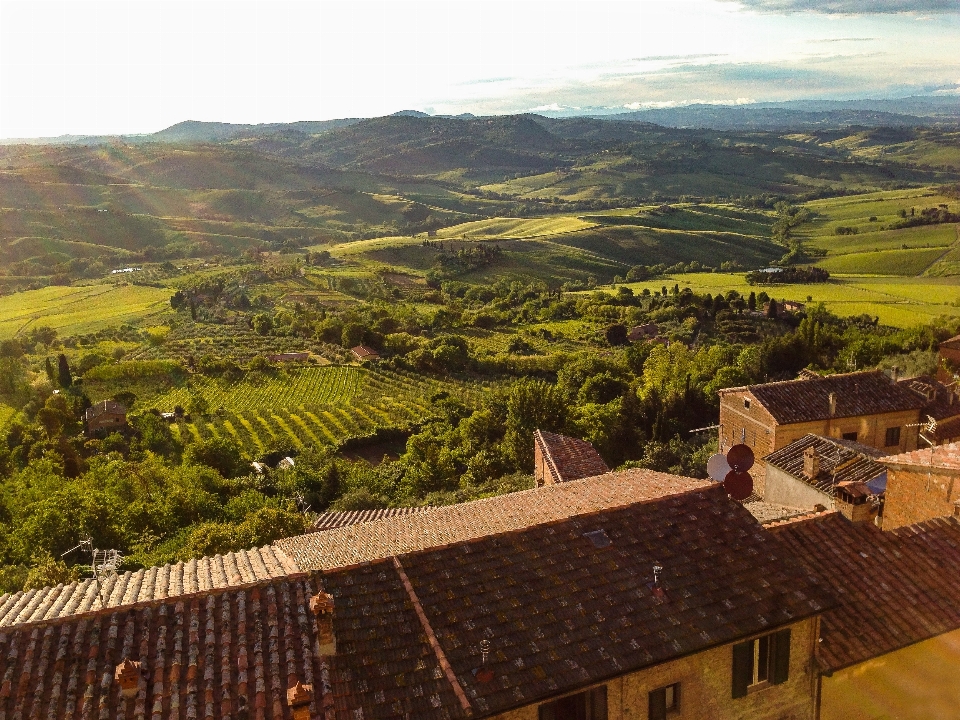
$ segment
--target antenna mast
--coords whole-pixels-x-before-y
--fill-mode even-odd
[[[98,597],[102,608],[106,607],[103,595],[103,582],[109,575],[114,574],[124,561],[121,553],[114,549],[98,549],[94,547],[92,538],[88,538],[61,555],[62,558],[80,548],[91,554],[90,569],[92,573],[92,578],[96,584]]]

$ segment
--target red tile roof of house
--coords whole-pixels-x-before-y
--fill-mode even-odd
[[[960,349],[960,334],[942,342],[939,345],[940,348]]]
[[[383,518],[376,521],[278,540],[276,546],[292,557],[301,569],[328,569],[361,563],[427,548],[465,541],[493,534],[515,530],[607,508],[618,507],[704,487],[712,483],[647,470],[634,469],[538,488],[455,505],[438,507],[429,512]]]
[[[920,409],[926,402],[910,389],[892,382],[880,371],[866,371],[811,378],[769,383],[719,391],[721,395],[730,392],[748,390],[775,419],[780,424],[787,424],[823,420],[831,417],[829,397],[833,393],[836,403],[835,417],[850,417]]]
[[[436,708],[424,708],[415,718],[466,717],[468,707],[475,717],[490,717],[617,676],[783,626],[820,613],[834,602],[742,506],[716,485],[679,494],[569,518],[323,574],[323,584],[349,616],[335,617],[338,655],[330,661],[335,693],[342,693],[347,711],[361,710],[364,718],[402,717],[402,701],[419,697],[393,662],[419,627],[436,640],[438,651],[422,656],[426,664],[447,664],[451,672],[435,671],[433,683],[420,685],[423,695],[434,693]],[[418,619],[396,618],[383,628],[363,614],[388,604],[400,611],[419,606]],[[491,643],[486,667],[494,680],[483,683],[474,672],[481,666],[480,641]],[[662,566],[661,587],[666,596],[658,599],[652,587],[655,564]],[[362,694],[349,695],[350,686],[365,688]]]
[[[121,404],[114,400],[104,400],[93,405],[85,410],[85,419],[90,420],[106,413],[126,415],[127,409]]]
[[[434,509],[428,505],[421,507],[407,507],[335,512],[320,513],[310,528],[315,531],[321,531],[375,521],[383,518],[399,516],[428,511]]]
[[[904,466],[916,466],[924,468],[938,468],[952,470],[960,470],[960,441],[950,444],[937,446],[930,448],[919,449],[901,454],[883,457],[878,460],[885,465]]]
[[[287,690],[298,682],[314,687],[310,718],[324,718],[322,702],[332,694],[322,692],[329,673],[325,660],[314,649],[317,639],[316,624],[308,609],[309,598],[320,589],[316,578],[300,575],[264,581],[239,588],[219,589],[155,602],[122,611],[111,610],[34,625],[0,628],[0,718],[44,718],[50,720],[100,718],[260,718],[272,720],[293,718],[286,700]],[[134,665],[133,697],[125,699],[114,673],[124,659],[140,663],[139,673]]]
[[[960,628],[960,522],[953,518],[934,520],[885,532],[870,523],[852,523],[835,511],[810,519],[769,527],[771,531],[807,569],[809,579],[833,593],[839,604],[822,616],[820,658],[827,669],[838,670],[955,629]]]
[[[288,575],[300,571],[294,561],[279,549],[268,546],[262,548],[208,557],[177,564],[149,568],[106,577],[101,590],[107,608],[120,608],[170,598],[237,586]],[[95,611],[102,608],[96,584],[91,578],[80,582],[0,595],[0,627],[42,622]]]
[[[534,431],[534,441],[539,446],[545,460],[550,466],[557,480],[563,482],[595,476],[610,472],[609,468],[590,442],[575,438],[539,430]]]
[[[808,434],[803,437],[772,453],[763,458],[764,462],[781,470],[825,493],[832,494],[835,486],[845,481],[867,482],[883,474],[887,469],[876,460],[883,454],[876,449],[854,442],[833,438],[827,438],[812,434]],[[813,447],[819,456],[820,471],[816,478],[808,478],[804,473],[804,454],[807,449]]]
[[[361,345],[351,348],[351,351],[357,359],[362,360],[370,358],[379,358],[379,354],[373,349],[366,346]]]

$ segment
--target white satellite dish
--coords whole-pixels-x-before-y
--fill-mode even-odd
[[[717,482],[723,482],[724,479],[731,470],[725,454],[718,453],[711,456],[706,464],[707,472],[710,478]]]

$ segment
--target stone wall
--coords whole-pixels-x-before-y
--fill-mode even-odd
[[[952,516],[956,510],[956,503],[960,498],[960,471],[941,468],[904,467],[892,466],[888,468],[888,479],[885,498],[883,521],[883,529],[888,530],[937,517]]]

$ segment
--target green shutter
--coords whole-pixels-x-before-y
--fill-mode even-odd
[[[751,681],[753,672],[753,648],[754,640],[737,644],[733,645],[732,698],[739,698],[747,696],[747,689]]]
[[[791,642],[791,631],[789,628],[775,633],[773,637],[774,642],[773,655],[773,671],[771,681],[772,684],[779,684],[787,681],[789,674],[790,648]]]

